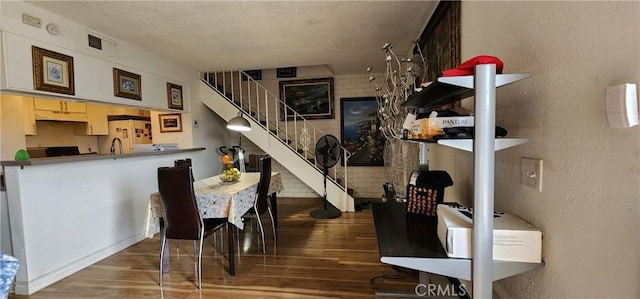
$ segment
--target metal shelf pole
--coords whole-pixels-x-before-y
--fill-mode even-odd
[[[493,256],[493,230],[494,196],[495,134],[496,68],[495,64],[485,64],[476,66],[475,73],[475,114],[474,167],[474,207],[472,275],[473,283],[473,298],[492,298]]]

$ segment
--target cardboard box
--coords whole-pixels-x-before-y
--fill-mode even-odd
[[[430,139],[435,136],[444,134],[443,128],[456,127],[474,127],[474,116],[456,116],[454,117],[438,117],[417,119],[413,121],[408,138],[411,139]]]
[[[493,255],[494,260],[512,261],[534,263],[541,263],[542,236],[542,232],[520,218],[511,214],[503,213],[495,213],[494,220]],[[438,223],[437,233],[440,241],[446,252],[449,257],[460,258],[472,258],[472,231],[473,225],[471,217],[473,217],[472,210],[464,207],[456,208],[441,204],[437,207]]]

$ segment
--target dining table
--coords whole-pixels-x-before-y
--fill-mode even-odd
[[[198,207],[203,219],[212,218],[226,218],[229,224],[233,225],[240,229],[244,229],[243,215],[252,208],[256,197],[260,176],[259,172],[242,173],[238,181],[226,182],[221,180],[220,175],[210,177],[200,180],[194,181],[194,193]],[[163,211],[159,192],[150,193],[149,207],[145,234],[147,238],[151,238],[162,230],[162,223]],[[279,172],[272,172],[269,189],[270,200],[276,231],[278,226],[277,215],[277,193],[285,189]],[[235,249],[236,229],[228,228],[228,249],[229,271],[230,275],[235,276]],[[169,262],[168,245],[162,262],[164,270],[169,272]]]

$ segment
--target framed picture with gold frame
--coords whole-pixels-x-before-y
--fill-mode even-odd
[[[183,108],[183,99],[182,86],[170,83],[167,83],[168,108],[173,109],[177,109],[182,110]]]
[[[129,72],[115,68],[113,70],[114,96],[127,98],[137,100],[141,100],[141,77],[140,75]]]
[[[180,113],[177,113],[173,114],[160,114],[159,116],[160,130],[161,133],[170,132],[182,132],[182,126],[181,115]]]
[[[74,78],[74,72],[73,57],[34,46],[32,46],[33,71],[34,89],[38,90],[71,95],[75,95]]]

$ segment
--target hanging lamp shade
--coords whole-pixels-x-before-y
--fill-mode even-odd
[[[226,127],[231,130],[236,131],[249,131],[251,130],[251,126],[248,120],[244,119],[242,116],[242,112],[240,111],[237,116],[229,120]]]

